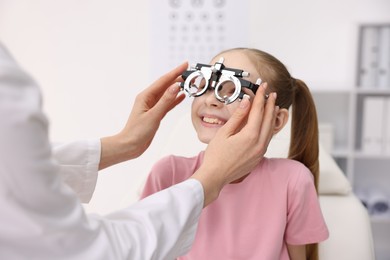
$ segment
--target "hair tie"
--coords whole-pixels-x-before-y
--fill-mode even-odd
[[[296,79],[295,80],[292,76],[290,79],[292,87],[295,87]]]
[[[295,78],[291,77],[290,79],[291,85],[293,90],[295,91],[297,87],[296,80]]]

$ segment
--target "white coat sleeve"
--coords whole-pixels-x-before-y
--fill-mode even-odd
[[[88,203],[91,199],[96,186],[98,174],[98,168],[100,160],[101,150],[101,144],[99,139],[94,140],[82,140],[69,143],[59,144],[53,145],[52,149],[54,158],[60,166],[59,172],[65,183],[71,187],[83,203]]]
[[[172,259],[187,252],[193,241],[197,224],[203,205],[204,196],[202,186],[197,180],[188,180],[147,198],[125,209],[104,217],[92,215],[86,215],[76,195],[62,180],[59,175],[60,167],[53,157],[48,138],[48,122],[41,109],[40,93],[34,82],[25,74],[19,68],[0,44],[0,203],[1,207],[0,222],[0,259],[102,259],[106,260],[115,259]]]

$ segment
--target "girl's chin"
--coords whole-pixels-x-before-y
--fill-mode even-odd
[[[201,140],[199,141],[205,144],[207,144],[212,140],[215,135],[215,134],[211,136],[212,135],[209,135],[205,136],[207,135],[198,135],[198,139]]]

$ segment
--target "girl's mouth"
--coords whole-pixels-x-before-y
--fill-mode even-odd
[[[223,121],[217,118],[207,116],[203,116],[205,117],[202,117],[202,121],[209,124],[222,125],[226,124],[225,123],[225,121]]]

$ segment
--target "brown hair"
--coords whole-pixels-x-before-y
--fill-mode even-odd
[[[318,194],[319,168],[319,153],[318,130],[318,123],[317,114],[314,101],[309,89],[303,81],[292,77],[285,66],[277,59],[273,56],[265,52],[256,49],[246,48],[236,48],[221,52],[224,53],[234,51],[239,51],[244,53],[256,67],[262,81],[268,83],[268,92],[277,92],[277,98],[276,103],[279,107],[289,109],[292,105],[292,118],[290,144],[288,158],[299,161],[309,168],[313,175],[315,187]],[[306,257],[310,260],[318,260],[318,244],[311,244],[306,246]]]

